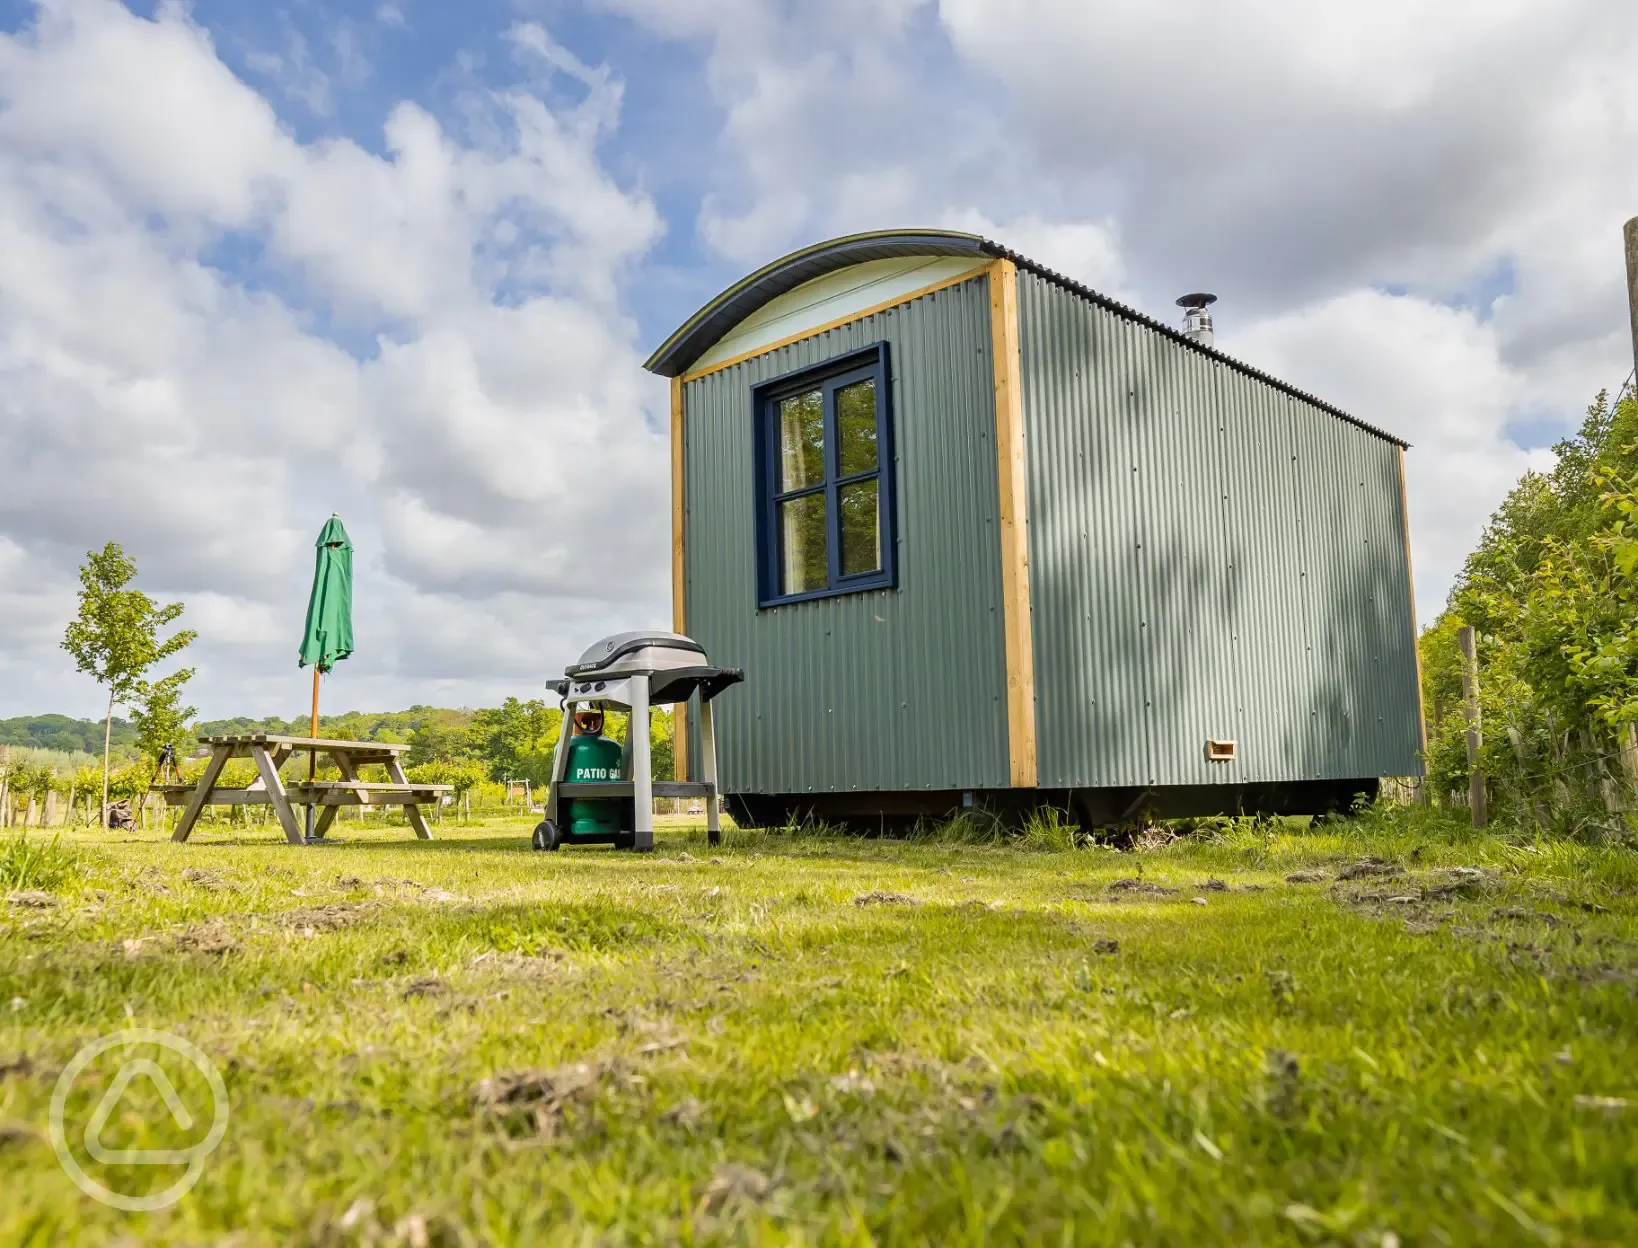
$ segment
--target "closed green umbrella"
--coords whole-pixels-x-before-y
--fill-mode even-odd
[[[352,601],[352,544],[338,516],[333,514],[317,539],[315,571],[299,658],[299,666],[313,666],[311,736],[316,738],[318,731],[320,675],[353,652],[354,644],[351,615]],[[314,780],[317,750],[309,750],[309,784]],[[308,836],[313,832],[314,806],[309,802],[307,810]]]
[[[317,553],[314,578],[299,657],[300,666],[314,665],[316,673],[329,671],[335,662],[348,657],[353,652],[352,608],[352,544],[338,516],[332,515],[316,541]]]

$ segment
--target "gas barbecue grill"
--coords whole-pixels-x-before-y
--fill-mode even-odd
[[[645,851],[653,848],[653,799],[701,797],[705,801],[710,845],[720,844],[720,805],[711,701],[725,689],[744,680],[741,670],[712,666],[700,644],[678,633],[656,630],[619,633],[598,641],[565,669],[565,678],[550,685],[559,694],[564,713],[543,820],[535,831],[534,846],[552,851],[563,845],[603,843]],[[652,778],[649,724],[651,706],[685,704],[698,693],[702,782],[656,781]],[[579,782],[566,777],[575,710],[591,707],[628,711],[630,718],[618,779]],[[565,801],[605,800],[619,805],[618,818],[610,821],[613,832],[575,836],[564,824]]]

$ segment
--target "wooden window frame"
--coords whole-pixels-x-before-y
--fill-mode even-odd
[[[760,383],[752,388],[756,513],[758,609],[897,587],[896,499],[894,437],[888,343],[881,342]],[[793,594],[781,593],[781,536],[777,508],[782,500],[822,492],[826,499],[827,584],[824,588]],[[817,387],[823,391],[824,477],[822,484],[791,491],[780,491],[777,422],[779,401]],[[881,568],[847,577],[840,576],[840,488],[873,478],[878,484],[878,530]],[[836,390],[863,380],[874,381],[877,459],[875,470],[841,477],[836,470],[840,446],[834,397]]]

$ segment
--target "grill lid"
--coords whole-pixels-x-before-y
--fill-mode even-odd
[[[566,668],[566,674],[575,680],[593,674],[604,676],[663,671],[668,669],[701,665],[705,652],[698,643],[683,635],[662,630],[638,630],[615,634],[596,642],[584,652],[578,661]]]

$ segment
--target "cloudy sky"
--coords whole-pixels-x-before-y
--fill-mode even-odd
[[[1638,4],[1611,0],[710,0],[198,0],[190,6],[146,0],[0,0],[0,713],[98,714],[100,696],[57,647],[85,549],[115,538],[137,558],[150,593],[184,599],[199,638],[192,698],[205,715],[301,713],[308,687],[294,660],[316,532],[340,511],[357,544],[359,653],[335,673],[332,709],[467,704],[529,694],[601,632],[668,619],[665,391],[639,364],[679,320],[742,272],[801,244],[848,230],[931,223],[975,229],[1169,320],[1183,290],[1219,291],[1218,345],[1407,438],[1419,611],[1430,619],[1490,509],[1602,388],[1617,388],[1629,371],[1620,223],[1638,212]]]

